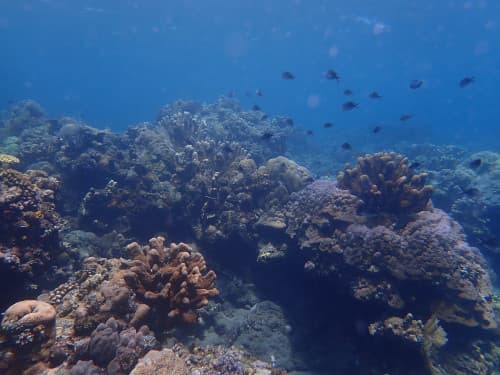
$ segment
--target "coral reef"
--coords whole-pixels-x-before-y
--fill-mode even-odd
[[[434,187],[433,204],[451,214],[463,227],[465,232],[472,243],[482,249],[496,253],[500,251],[500,241],[497,234],[496,224],[500,218],[500,203],[497,192],[500,188],[499,182],[500,170],[500,156],[496,153],[489,151],[470,153],[463,149],[453,146],[427,145],[415,145],[402,149],[408,156],[417,161],[428,171],[430,181]],[[474,160],[482,160],[478,168],[471,168],[470,163]]]
[[[432,192],[432,187],[424,184],[427,176],[425,173],[415,174],[413,170],[409,168],[408,159],[395,153],[377,153],[358,158],[358,165],[352,168],[348,164],[343,172],[339,173],[337,180],[340,187],[348,190],[363,201],[362,209],[375,213],[385,212],[395,214],[403,214],[417,212],[427,208]]]
[[[18,280],[7,293],[2,293],[0,304],[6,304],[12,302],[15,294],[27,288],[34,290],[41,285],[49,287],[51,283],[60,282],[71,269],[71,258],[66,255],[59,241],[59,231],[62,227],[63,221],[55,208],[55,194],[59,185],[57,179],[50,177],[43,171],[30,170],[25,173],[12,169],[0,169],[0,272],[3,280]]]
[[[308,250],[306,267],[314,272],[336,274],[349,267],[363,274],[364,289],[375,289],[378,293],[369,291],[360,295],[360,287],[351,289],[358,299],[372,297],[377,300],[385,301],[389,306],[400,307],[409,300],[401,295],[407,288],[396,288],[402,282],[418,282],[422,290],[428,288],[429,292],[421,296],[426,302],[420,301],[420,306],[426,305],[429,313],[434,313],[441,319],[470,326],[497,327],[491,301],[491,285],[484,261],[478,250],[470,247],[466,244],[460,227],[443,212],[436,209],[421,211],[403,226],[379,225],[376,219],[356,215],[357,199],[345,191],[338,189],[333,182],[317,181],[292,196],[284,211],[288,224],[286,231],[288,235],[296,239],[300,247]],[[349,280],[348,272],[342,271],[343,282]],[[353,280],[359,284],[359,275]],[[392,287],[381,288],[384,284]]]
[[[0,125],[0,265],[3,278],[19,274],[24,283],[50,282],[71,270],[73,256],[85,259],[69,280],[58,286],[42,285],[50,290],[27,304],[36,313],[50,312],[50,318],[32,328],[10,323],[12,310],[6,312],[0,341],[1,365],[15,373],[80,374],[171,373],[210,374],[281,374],[276,365],[303,370],[308,365],[297,358],[296,345],[310,333],[296,319],[293,332],[288,319],[290,310],[312,308],[309,316],[315,321],[324,305],[342,306],[334,322],[329,316],[308,326],[329,326],[324,358],[338,337],[351,336],[337,353],[348,353],[337,368],[351,368],[369,357],[356,353],[358,335],[369,350],[377,343],[400,345],[413,354],[421,351],[420,365],[426,364],[432,374],[457,373],[487,373],[495,364],[494,332],[497,325],[487,265],[479,251],[466,243],[461,227],[442,211],[433,207],[426,173],[417,172],[420,167],[395,153],[379,153],[358,158],[358,166],[346,166],[337,181],[315,180],[309,170],[284,157],[287,138],[296,132],[288,119],[264,117],[261,111],[244,112],[233,100],[221,99],[213,105],[180,101],[162,109],[155,122],[135,125],[122,134],[98,130],[72,118],[48,119],[35,102],[20,103]],[[459,148],[443,147],[413,159],[430,168],[429,178],[437,185],[435,199],[463,222],[467,232],[495,245],[498,199],[491,188],[497,187],[498,155],[489,152],[470,156],[483,161],[475,168]],[[199,244],[218,264],[219,276],[237,269],[243,281],[222,284],[228,289],[223,299],[209,300],[220,293],[215,285],[216,276],[196,249]],[[271,301],[273,288],[293,302],[308,296],[315,304],[294,307],[267,301],[258,293],[243,295],[253,280]],[[409,368],[387,351],[376,371],[398,374]],[[192,247],[182,243],[166,246],[164,237],[153,237],[144,247],[138,243],[165,232],[175,241],[196,240]],[[240,346],[269,363],[260,362],[231,346]],[[25,173],[8,168],[18,159],[16,166]],[[273,273],[271,289],[265,276]],[[433,147],[414,147],[416,153]]]

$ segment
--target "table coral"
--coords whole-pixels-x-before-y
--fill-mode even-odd
[[[352,168],[348,164],[343,171],[339,173],[338,178],[339,187],[349,190],[353,194],[362,199],[364,210],[377,213],[383,212],[395,214],[400,214],[421,211],[427,207],[432,193],[432,187],[425,184],[427,175],[423,173],[416,174],[409,166],[408,161],[404,156],[393,153],[377,153],[358,158],[358,165]]]

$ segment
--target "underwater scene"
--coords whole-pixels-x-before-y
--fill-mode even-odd
[[[500,2],[491,0],[250,0],[81,0],[0,0],[0,375],[500,375],[500,109],[498,91],[500,79]]]

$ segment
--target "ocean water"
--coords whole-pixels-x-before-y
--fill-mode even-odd
[[[321,125],[328,120],[338,125],[336,135],[345,137],[378,123],[398,128],[400,114],[409,113],[415,116],[402,136],[442,143],[449,142],[481,148],[499,148],[498,138],[490,135],[498,129],[497,83],[499,78],[500,4],[493,1],[351,1],[347,3],[326,1],[255,1],[251,2],[207,1],[85,1],[78,4],[56,0],[15,2],[3,0],[1,4],[0,27],[1,56],[0,77],[2,83],[1,102],[30,98],[40,101],[50,113],[80,116],[93,126],[123,129],[130,124],[151,119],[161,105],[180,98],[212,101],[219,96],[231,92],[248,107],[256,103],[269,113],[292,116],[305,128],[322,131]],[[360,103],[360,110],[344,114],[340,109],[345,88],[353,90],[352,99]],[[321,73],[330,68],[336,70],[342,79],[339,84],[324,79]],[[464,76],[473,76],[478,81],[464,89],[459,89],[458,83]],[[411,91],[407,86],[412,79],[424,80],[422,89]],[[292,82],[282,80],[279,75],[287,69],[298,77]],[[384,98],[378,101],[368,100],[367,93],[376,89]],[[258,99],[254,94],[258,88],[264,95]]]
[[[500,368],[498,329],[488,326],[500,310],[498,279],[500,268],[500,112],[498,89],[500,81],[500,2],[491,0],[357,0],[345,1],[297,0],[151,0],[137,1],[0,0],[0,152],[21,157],[20,170],[42,169],[62,181],[61,194],[56,194],[55,207],[67,223],[60,234],[65,254],[57,253],[54,280],[44,284],[43,267],[27,276],[12,271],[14,262],[4,254],[19,252],[23,241],[6,236],[9,220],[0,218],[0,281],[13,280],[16,287],[0,299],[2,312],[19,297],[36,297],[71,278],[89,256],[119,257],[128,243],[165,233],[170,240],[199,245],[216,274],[220,296],[201,315],[201,328],[164,336],[161,344],[171,347],[174,339],[188,345],[238,345],[276,370],[281,366],[295,375],[358,374],[459,375],[492,373]],[[391,275],[380,276],[376,257],[365,254],[373,266],[346,271],[357,259],[336,263],[339,252],[322,251],[325,245],[304,240],[312,231],[319,236],[336,237],[330,223],[344,231],[351,219],[320,209],[338,190],[330,185],[347,161],[355,166],[357,155],[393,150],[409,156],[408,176],[426,172],[434,187],[433,204],[464,228],[464,237],[441,216],[429,218],[430,234],[424,243],[428,251],[449,240],[450,267],[442,253],[431,261],[439,264],[420,279],[388,265]],[[251,199],[238,207],[221,177],[228,170],[239,176],[249,165],[238,159],[239,143],[251,152],[258,166],[267,166],[259,181],[247,181]],[[434,304],[449,303],[442,289],[462,290],[452,282],[459,275],[473,292],[459,301],[476,313],[459,317],[438,311],[449,343],[439,343],[440,322],[434,324]],[[361,209],[355,223],[397,231],[413,221],[403,214],[387,216]],[[27,99],[37,102],[48,115],[30,129],[9,120],[26,117],[13,110]],[[292,235],[279,232],[284,207],[294,212],[287,225],[301,215],[300,204],[312,213],[321,212],[321,220],[306,216]],[[386,333],[399,323],[391,322],[372,335],[366,327],[392,316],[403,317],[404,343]],[[343,244],[342,253],[362,247],[363,231],[354,225],[353,244]],[[230,355],[216,374],[243,374]],[[279,180],[287,189],[286,200],[278,190],[268,202],[266,188]],[[10,358],[0,329],[0,375]],[[180,129],[175,116],[192,110],[199,116]],[[363,295],[365,278],[378,280],[376,297]],[[310,176],[288,161],[266,161],[281,154],[310,169]],[[193,105],[162,107],[180,100],[208,103],[202,110]],[[239,129],[220,131],[217,120],[227,126],[226,118],[227,114]],[[285,118],[294,119],[290,129],[270,121]],[[338,81],[324,77],[331,68],[340,75]],[[350,100],[359,106],[347,112],[341,106]],[[230,187],[245,196],[238,180]],[[414,317],[423,327],[408,330]],[[418,89],[409,87],[412,80],[423,81]],[[425,330],[425,340],[410,335]],[[283,79],[282,72],[292,72],[294,79]],[[376,99],[368,97],[374,90],[383,97]],[[399,307],[399,288],[406,303]],[[6,209],[0,204],[5,219],[12,211]],[[192,140],[196,155],[185,145]],[[381,295],[394,292],[388,303]],[[400,261],[410,268],[414,265],[406,258]],[[310,221],[319,227],[303,229]],[[462,88],[463,78],[474,79]],[[197,131],[207,125],[207,136]],[[197,158],[209,160],[203,168]],[[234,172],[234,160],[243,163]],[[200,146],[206,139],[213,146]],[[480,250],[471,250],[462,240]]]

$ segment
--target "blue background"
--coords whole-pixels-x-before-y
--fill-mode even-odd
[[[380,142],[408,141],[413,142],[427,141],[465,145],[475,149],[499,149],[500,104],[498,98],[500,71],[500,1],[368,0],[363,1],[275,0],[232,1],[228,0],[62,1],[0,1],[0,108],[6,108],[13,101],[29,98],[36,100],[53,116],[72,115],[94,126],[121,130],[133,123],[153,120],[161,105],[181,98],[209,101],[232,91],[247,109],[256,103],[270,114],[291,115],[301,127],[314,130],[315,136],[310,142],[326,145],[334,139],[338,143],[352,138],[359,142],[374,142],[365,135],[377,124],[386,128]],[[347,99],[342,93],[347,87],[355,93],[349,99],[360,103],[360,109],[342,113],[340,106]],[[342,78],[340,83],[324,80],[323,71],[334,68]],[[457,84],[464,76],[474,76],[478,80],[472,85],[462,89]],[[411,91],[407,86],[412,79],[423,79],[423,88]],[[285,69],[297,75],[294,81],[283,81],[280,76]],[[377,90],[384,98],[376,101],[366,97],[371,90]],[[404,112],[415,115],[408,123],[401,124],[399,118]],[[321,125],[327,121],[335,123],[334,129],[324,130]],[[262,90],[264,97],[255,97],[255,89]]]

